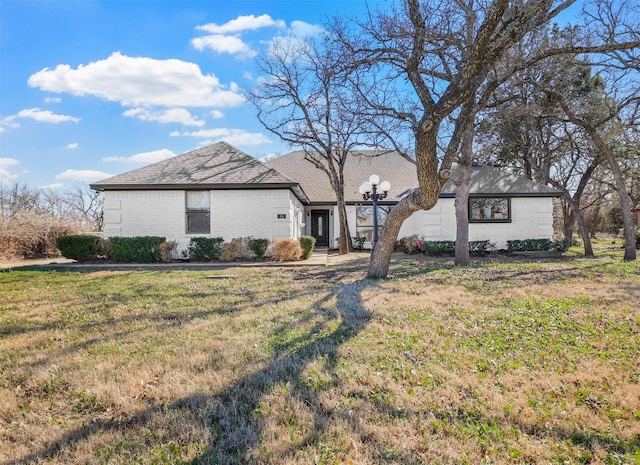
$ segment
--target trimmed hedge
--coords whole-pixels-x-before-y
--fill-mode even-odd
[[[249,248],[255,255],[257,259],[262,259],[265,255],[271,241],[268,239],[249,239]]]
[[[421,251],[431,255],[435,255],[455,253],[455,241],[423,241],[422,244]]]
[[[222,246],[224,239],[219,237],[215,238],[205,237],[191,237],[186,253],[189,260],[202,261],[210,261],[219,259],[222,251]]]
[[[94,235],[64,235],[56,237],[56,245],[57,247],[65,258],[72,259],[79,261],[85,261],[96,254],[99,237]]]
[[[550,239],[527,239],[523,240],[513,240],[507,241],[507,252],[530,251],[548,251],[552,249],[554,245]]]
[[[113,261],[124,263],[153,263],[161,261],[161,244],[166,241],[164,237],[152,236],[124,237],[109,237],[110,247],[110,254]]]
[[[303,236],[305,235],[299,237],[299,242],[302,249],[302,259],[305,260],[311,256],[316,240],[313,236]]]

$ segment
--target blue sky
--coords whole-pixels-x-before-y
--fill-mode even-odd
[[[24,183],[31,187],[64,189],[117,174],[224,139],[255,157],[289,152],[289,148],[263,129],[255,117],[253,107],[242,100],[242,90],[253,88],[257,76],[253,58],[276,36],[313,34],[326,18],[335,14],[360,15],[367,10],[362,0],[287,0],[283,1],[215,0],[206,1],[150,0],[0,0],[0,180],[3,184]]]

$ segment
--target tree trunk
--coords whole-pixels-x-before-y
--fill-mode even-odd
[[[587,257],[593,257],[594,255],[592,245],[590,239],[590,234],[583,215],[579,208],[580,196],[576,200],[575,196],[572,198],[567,190],[564,196],[570,207],[570,214],[568,220],[572,223],[577,222],[584,246],[584,255]],[[564,235],[571,239],[572,236]],[[571,233],[572,231],[573,225],[571,225]],[[565,234],[566,232],[566,226],[565,228]]]
[[[400,229],[405,219],[418,210],[429,210],[436,204],[444,181],[438,174],[438,162],[436,148],[436,141],[439,125],[429,121],[424,124],[428,129],[416,135],[416,167],[418,178],[419,188],[411,192],[397,204],[392,207],[388,215],[380,238],[371,256],[367,277],[376,279],[387,277],[391,258]]]
[[[625,246],[624,260],[628,261],[636,259],[636,246],[635,225],[632,201],[627,191],[622,172],[613,153],[608,145],[602,139],[595,128],[587,125],[583,126],[594,142],[594,143],[607,162],[612,172],[617,192],[619,197],[622,214],[624,232]]]
[[[469,242],[469,224],[468,207],[471,179],[471,174],[473,143],[473,134],[472,130],[467,130],[463,138],[459,165],[460,167],[460,176],[456,183],[455,209],[456,221],[455,263],[455,265],[466,266],[470,265]]]
[[[336,192],[340,232],[338,244],[339,254],[347,254],[351,252],[353,248],[346,210],[346,206],[343,189],[338,189]]]

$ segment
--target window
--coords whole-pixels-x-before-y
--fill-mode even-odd
[[[365,237],[367,242],[368,241],[372,242],[374,237],[374,231],[373,208],[372,204],[367,206],[358,206],[356,212],[357,216],[356,223],[356,237]],[[390,207],[388,206],[378,206],[378,228],[380,234],[381,232],[387,217]]]
[[[503,197],[478,197],[469,199],[469,222],[511,222],[510,207],[510,199]]]
[[[186,234],[210,234],[210,191],[186,191]]]

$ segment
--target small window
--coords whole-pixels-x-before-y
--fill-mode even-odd
[[[186,191],[186,234],[210,234],[210,191]]]
[[[469,199],[469,222],[511,222],[510,207],[510,199],[505,197],[478,197]]]
[[[368,205],[366,206],[358,206],[356,213],[356,237],[366,237],[366,241],[373,241],[374,234],[373,205]],[[381,233],[390,208],[389,206],[378,206],[377,218],[378,220],[378,227],[379,233]]]

